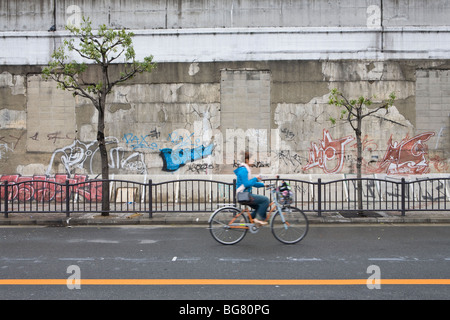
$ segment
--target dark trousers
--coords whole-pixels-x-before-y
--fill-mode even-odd
[[[269,198],[263,195],[259,195],[251,194],[252,200],[248,205],[253,209],[254,209],[252,213],[252,218],[256,218],[256,215],[260,216],[264,221],[266,218],[267,209],[270,203]]]

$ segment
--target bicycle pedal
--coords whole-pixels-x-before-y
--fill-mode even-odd
[[[259,227],[255,224],[251,224],[253,225],[250,225],[249,230],[251,233],[257,233],[259,231]]]

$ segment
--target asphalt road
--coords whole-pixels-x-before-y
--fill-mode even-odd
[[[154,227],[149,226],[85,227],[64,228],[60,227],[0,227],[0,282],[10,278],[12,283],[0,285],[0,299],[138,299],[187,300],[244,299],[253,301],[315,299],[361,299],[365,300],[382,299],[450,299],[450,284],[416,284],[416,279],[450,279],[450,225],[396,226],[387,225],[367,226],[311,226],[307,238],[295,245],[284,245],[273,238],[268,228],[263,229],[257,234],[250,234],[238,244],[226,247],[214,241],[205,227]],[[370,277],[378,277],[382,279],[409,279],[412,283],[402,284],[378,284],[373,281],[371,290],[365,282],[353,284],[344,282],[356,279],[364,282]],[[71,282],[67,285],[67,279],[79,276],[83,279],[102,279],[106,281],[96,285]],[[170,279],[192,279],[193,283],[169,284]],[[38,283],[39,279],[58,279],[58,284]],[[292,285],[288,281],[316,280],[313,285],[297,282]],[[234,284],[227,281],[235,279],[254,281]],[[225,283],[201,282],[206,279],[210,281],[224,278]],[[134,279],[129,283],[118,285],[119,279]],[[279,283],[263,282],[269,279],[282,279]],[[334,284],[334,280],[343,280],[344,284]],[[154,284],[155,279],[162,279],[161,283]],[[25,283],[19,283],[19,279],[26,279]],[[107,284],[106,280],[115,282]]]

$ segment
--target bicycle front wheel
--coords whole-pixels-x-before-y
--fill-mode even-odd
[[[281,242],[285,244],[294,244],[302,240],[306,235],[308,231],[309,225],[306,215],[299,209],[295,207],[283,207],[280,216],[280,212],[275,213],[271,220],[271,226],[272,232],[275,238]]]
[[[222,244],[229,245],[235,244],[242,240],[246,234],[248,230],[247,224],[248,220],[247,216],[242,212],[238,209],[234,207],[227,207],[216,210],[211,217],[209,222],[210,232],[213,238],[217,241]]]

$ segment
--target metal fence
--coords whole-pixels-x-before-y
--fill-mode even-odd
[[[63,213],[68,217],[75,212],[102,212],[102,190],[105,185],[110,189],[110,213],[124,212],[147,213],[150,217],[157,212],[211,212],[223,205],[236,205],[236,181],[229,182],[201,179],[176,180],[154,183],[151,179],[147,183],[119,180],[101,180],[65,179],[63,183],[56,178],[36,177],[18,177],[12,181],[5,180],[0,186],[0,210],[6,219],[10,213],[43,212]],[[294,193],[293,205],[307,212],[316,212],[320,217],[323,212],[397,211],[404,215],[409,211],[443,211],[450,210],[449,178],[418,179],[414,181],[385,179],[362,178],[362,185],[362,208],[358,204],[358,179],[345,179],[326,181],[319,179],[315,182],[291,179],[285,179],[290,185]],[[254,189],[254,192],[272,197],[270,193],[263,188]],[[280,183],[282,179],[266,179],[265,183]]]

